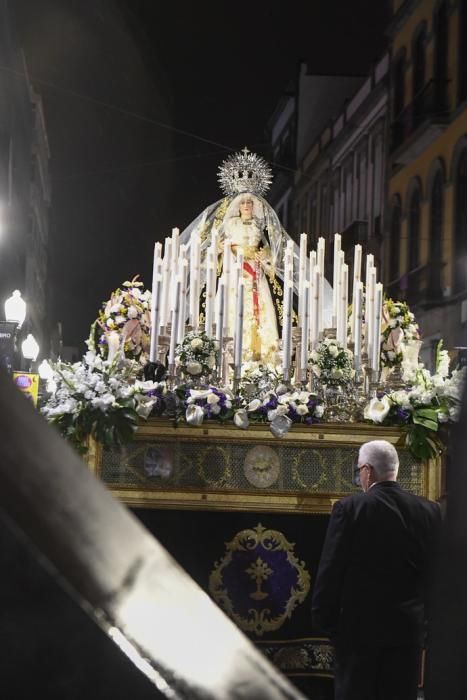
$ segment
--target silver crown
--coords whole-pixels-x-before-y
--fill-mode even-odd
[[[221,188],[225,195],[229,196],[238,194],[244,192],[249,192],[259,195],[264,195],[269,188],[272,180],[272,173],[270,168],[264,159],[251,152],[245,147],[242,151],[228,157],[219,168],[218,177]]]

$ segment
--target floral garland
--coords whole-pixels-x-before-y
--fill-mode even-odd
[[[177,366],[186,377],[197,377],[211,374],[216,364],[216,354],[218,350],[217,341],[209,337],[202,331],[192,331],[185,336],[182,342],[176,347],[175,354]]]
[[[142,365],[147,362],[150,343],[150,312],[151,292],[144,289],[143,283],[138,281],[138,276],[132,280],[124,282],[121,287],[115,290],[108,301],[103,303],[97,319],[92,325],[87,343],[88,349],[95,353],[99,353],[104,359],[112,361],[118,352],[122,350],[126,358],[138,360]]]
[[[48,389],[51,395],[41,409],[44,416],[59,429],[63,436],[67,438],[79,452],[85,452],[88,439],[91,435],[106,448],[122,445],[132,439],[140,418],[147,418],[161,399],[165,391],[165,386],[150,381],[146,382],[139,381],[137,377],[141,368],[137,361],[120,358],[110,362],[88,351],[81,361],[73,364],[60,362],[52,366],[54,376],[49,382]]]
[[[354,375],[352,363],[352,352],[346,349],[334,339],[324,339],[310,355],[311,364],[311,368],[316,377],[325,385],[343,385],[351,381]]]
[[[242,429],[246,429],[250,422],[269,422],[271,431],[276,437],[281,437],[290,429],[293,423],[303,423],[309,425],[319,422],[324,412],[324,407],[320,399],[315,394],[304,391],[297,391],[289,392],[283,385],[278,387],[277,392],[271,391],[261,398],[255,398],[242,406],[234,415],[234,423]]]
[[[414,315],[405,302],[401,301],[396,302],[389,298],[384,301],[382,312],[381,341],[381,366],[384,368],[391,368],[402,364],[403,358],[402,347],[414,341],[419,339],[419,328]]]

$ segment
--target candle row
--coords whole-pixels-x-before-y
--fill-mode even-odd
[[[233,255],[230,238],[225,238],[220,249],[218,231],[213,227],[202,261],[200,236],[197,232],[193,233],[188,247],[180,243],[178,229],[173,229],[171,237],[165,239],[164,256],[161,243],[155,243],[152,288],[150,361],[156,361],[159,334],[166,334],[170,325],[169,366],[174,364],[176,345],[184,339],[186,320],[193,331],[200,328],[200,294],[205,284],[205,301],[204,330],[209,337],[215,336],[221,349],[225,337],[233,335],[235,375],[240,376],[242,363],[244,294],[243,253],[239,246]],[[349,268],[346,262],[340,234],[334,234],[332,321],[337,341],[346,349],[349,329],[354,350],[355,368],[360,369],[362,365],[362,352],[367,352],[368,366],[374,370],[379,370],[381,321],[383,296],[382,284],[377,282],[373,255],[367,255],[365,289],[361,280],[362,262],[362,245],[356,245],[354,249],[352,291],[352,314],[348,319],[349,293]],[[308,236],[301,234],[297,263],[294,242],[289,238],[284,253],[282,328],[282,367],[285,377],[290,377],[292,368],[292,343],[294,280],[298,276],[298,336],[300,347],[296,362],[299,377],[306,377],[309,351],[316,347],[324,332],[325,241],[321,236],[318,240],[317,250],[308,253]],[[222,251],[222,272],[218,279],[218,253]],[[229,328],[229,318],[235,318],[235,328]]]

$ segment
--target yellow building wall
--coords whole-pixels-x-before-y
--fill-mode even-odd
[[[420,262],[424,264],[428,260],[430,228],[429,224],[430,208],[428,185],[428,179],[432,165],[438,158],[444,162],[446,177],[449,181],[451,173],[451,165],[455,146],[462,136],[467,136],[467,110],[464,110],[434,142],[417,158],[393,176],[389,183],[389,202],[396,193],[401,197],[403,216],[407,210],[407,192],[412,179],[416,177],[420,178],[422,185],[422,196],[420,242]],[[452,269],[454,222],[454,189],[453,184],[448,182],[445,186],[443,238],[443,260],[445,264],[442,274],[442,284],[444,288],[452,285]],[[399,273],[400,275],[407,271],[407,226],[401,233],[401,255]]]
[[[426,47],[426,82],[433,78],[434,55],[433,22],[433,14],[436,3],[432,0],[425,0],[414,9],[413,15],[409,16],[401,29],[394,37],[392,47],[392,55],[396,56],[405,47],[408,66],[405,75],[405,106],[412,101],[412,43],[414,34],[421,23],[425,22],[428,39]],[[450,108],[454,108],[458,92],[458,73],[457,69],[459,50],[459,37],[458,15],[457,11],[452,12],[448,11],[449,34],[448,49],[448,100]]]
[[[454,232],[454,187],[450,180],[453,153],[456,145],[462,136],[467,135],[467,108],[413,161],[396,172],[389,180],[388,194],[390,203],[393,196],[397,194],[401,197],[403,217],[401,232],[401,253],[399,263],[399,275],[405,274],[408,266],[408,228],[405,216],[407,212],[407,192],[413,178],[418,177],[422,184],[422,193],[419,258],[421,264],[427,263],[429,254],[430,218],[430,207],[428,187],[428,179],[432,165],[438,158],[444,163],[446,178],[444,194],[444,213],[442,251],[444,266],[442,272],[442,287],[451,287],[453,270],[452,260],[454,252],[453,240]],[[433,12],[437,3],[433,0],[423,0],[414,10],[393,39],[392,48],[393,58],[405,47],[408,67],[405,73],[405,106],[409,105],[412,100],[412,57],[411,53],[414,34],[422,22],[426,22],[426,30],[429,38],[426,45],[426,83],[433,77],[434,54],[435,46],[433,35]],[[455,110],[458,91],[458,72],[459,30],[458,13],[448,11],[449,32],[448,47],[448,101],[451,112]],[[395,11],[402,5],[403,1],[394,0],[393,6]]]

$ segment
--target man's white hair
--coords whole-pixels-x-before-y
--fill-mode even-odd
[[[377,480],[391,480],[397,478],[399,466],[399,460],[397,452],[394,446],[386,440],[375,440],[362,444],[359,451],[359,465],[367,464],[371,465],[374,469]]]

